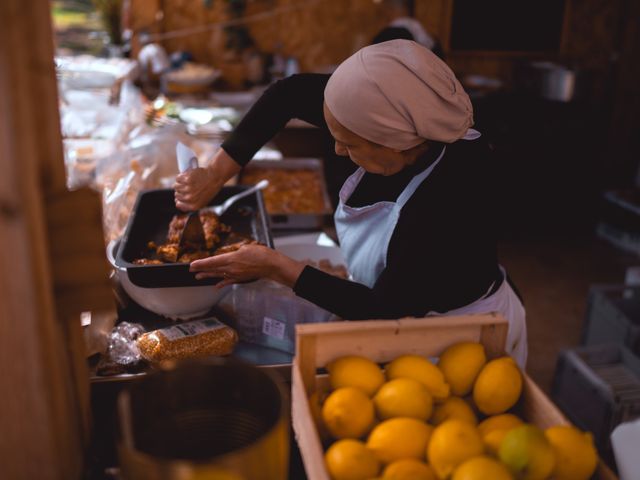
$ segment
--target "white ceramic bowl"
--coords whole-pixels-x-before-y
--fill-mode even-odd
[[[126,269],[118,266],[115,261],[116,250],[120,240],[116,239],[110,242],[107,248],[107,256],[110,263],[117,275],[119,281],[126,293],[137,303],[144,308],[156,314],[175,319],[188,319],[204,315],[232,290],[230,286],[218,289],[211,285],[163,288],[143,288],[132,283],[128,277]]]

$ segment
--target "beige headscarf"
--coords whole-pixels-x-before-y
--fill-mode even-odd
[[[328,108],[339,123],[356,134],[372,142],[391,148],[404,151],[428,140],[450,143],[462,138],[473,123],[472,106],[468,96],[450,68],[431,51],[410,40],[392,40],[363,48],[343,62],[331,76],[325,90],[325,101]]]

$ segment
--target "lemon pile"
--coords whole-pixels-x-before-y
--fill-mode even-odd
[[[332,480],[394,479],[399,480],[511,480],[515,479],[540,480],[551,478],[558,480],[588,480],[596,469],[598,457],[591,436],[571,426],[556,426],[544,431],[508,411],[516,405],[522,393],[523,377],[515,361],[506,356],[488,360],[482,343],[462,342],[450,346],[441,353],[437,365],[420,355],[402,355],[384,366],[384,370],[370,359],[355,355],[338,358],[327,365],[331,392],[322,399],[316,393],[310,397],[311,410],[320,435],[329,446],[325,453],[325,463]]]

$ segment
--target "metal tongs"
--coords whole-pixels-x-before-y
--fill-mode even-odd
[[[210,211],[220,216],[234,204],[238,200],[252,194],[257,191],[265,188],[269,185],[269,180],[263,179],[253,186],[228,198],[223,204],[206,207],[189,213],[186,221],[180,236],[178,253],[179,251],[179,256],[187,246],[201,246],[206,245],[206,241],[203,226],[199,214],[203,211]],[[190,169],[198,167],[197,157],[193,151],[179,141],[176,148],[179,169],[181,173]]]

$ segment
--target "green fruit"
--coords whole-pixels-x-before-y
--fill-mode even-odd
[[[500,460],[507,465],[514,474],[523,480],[542,480],[548,478],[552,472],[555,464],[555,455],[552,447],[541,429],[532,424],[525,424],[509,431],[501,442],[498,453]]]

